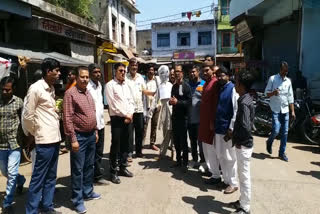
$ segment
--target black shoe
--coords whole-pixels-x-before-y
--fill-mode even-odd
[[[237,210],[241,208],[240,203],[240,202],[238,199],[237,201],[229,203],[230,207],[231,207]]]
[[[121,176],[128,177],[133,177],[133,173],[132,173],[125,168],[124,169],[120,169],[119,175]]]
[[[211,178],[207,180],[205,180],[205,184],[213,185],[217,185],[217,184],[221,183],[221,178]]]
[[[120,184],[121,182],[121,181],[117,174],[115,174],[111,173],[111,182],[115,184]]]
[[[234,212],[231,213],[233,214],[250,214],[250,211],[247,212],[240,207],[241,208],[239,208]]]
[[[178,162],[174,163],[174,164],[169,167],[171,168],[178,168],[182,166],[182,163],[181,162]]]
[[[182,166],[181,170],[182,170],[183,173],[187,173],[188,171],[188,167],[186,166]]]
[[[25,177],[23,175],[23,181],[21,185],[17,185],[16,189],[16,193],[20,195],[21,195],[23,191],[23,187],[26,181]]]
[[[14,214],[15,213],[13,207],[11,206],[9,206],[5,208],[2,208],[2,213],[5,214]]]
[[[94,184],[94,185],[99,186],[105,186],[110,184],[108,181],[102,178],[98,179],[95,179]]]
[[[130,167],[131,165],[127,162],[126,162],[121,165],[125,167]]]
[[[139,153],[135,155],[135,158],[145,158],[145,156],[141,153]]]
[[[49,210],[51,211],[41,212],[39,213],[41,214],[61,214],[63,213],[55,210]]]
[[[203,176],[208,177],[212,177],[212,173],[208,170],[207,170],[203,173],[200,174]]]
[[[279,158],[284,161],[287,162],[288,162],[288,158],[285,153],[281,155],[279,153]]]
[[[268,153],[271,154],[272,154],[272,145],[267,142],[266,143],[266,148]]]

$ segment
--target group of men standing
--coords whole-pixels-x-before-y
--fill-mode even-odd
[[[252,153],[253,141],[251,130],[254,114],[253,97],[248,93],[254,81],[253,75],[248,72],[238,72],[234,84],[231,80],[232,73],[224,67],[214,66],[212,62],[206,60],[202,67],[194,66],[190,72],[190,82],[185,81],[183,67],[176,64],[172,74],[167,66],[160,69],[163,76],[158,81],[154,75],[154,67],[149,67],[147,83],[138,70],[138,61],[134,58],[129,60],[128,72],[125,65],[120,63],[114,65],[114,78],[106,84],[105,89],[111,123],[110,173],[112,183],[121,184],[119,176],[134,177],[127,168],[134,157],[143,158],[142,147],[146,134],[145,118],[151,117],[150,149],[159,150],[155,145],[156,137],[156,129],[160,112],[163,126],[173,131],[163,133],[166,142],[173,141],[176,152],[176,162],[174,167],[180,167],[184,173],[188,171],[188,132],[191,144],[193,161],[198,165],[207,167],[212,177],[205,183],[223,186],[225,195],[233,193],[240,187],[241,194],[240,200],[231,204],[236,208],[236,213],[250,213],[250,197],[251,193],[250,172],[250,158]],[[11,77],[6,77],[1,80],[2,98],[0,104],[1,128],[1,137],[0,150],[1,172],[9,178],[3,208],[10,213],[15,188],[22,190],[25,178],[18,174],[20,159],[20,147],[17,140],[20,114],[23,108],[22,118],[23,128],[35,142],[36,157],[29,187],[26,213],[60,213],[54,210],[53,201],[56,182],[58,158],[61,138],[59,119],[56,106],[54,85],[60,75],[60,62],[47,57],[41,64],[42,78],[30,86],[24,102],[19,98],[13,95],[14,81]],[[72,202],[77,213],[85,213],[84,200],[96,200],[102,197],[93,191],[93,182],[104,186],[109,183],[103,179],[103,166],[101,165],[104,147],[104,110],[100,69],[95,63],[85,67],[78,67],[76,71],[69,74],[75,76],[74,82],[70,83],[63,99],[63,118],[64,132],[70,144],[70,149]],[[279,95],[279,88],[272,88],[268,83],[267,92],[270,97]],[[267,149],[270,154],[273,137],[279,130],[275,128],[272,135],[267,142]],[[161,85],[170,89],[170,97],[166,97],[160,89]],[[281,109],[281,114],[274,113],[274,117],[287,117],[288,113]],[[282,159],[287,160],[282,144],[279,154]],[[170,122],[165,125],[163,121],[168,120],[168,114]],[[200,155],[200,163],[198,163],[198,146]],[[159,153],[163,153],[163,144]],[[202,70],[204,81],[200,76]],[[168,79],[173,83],[168,85]]]
[[[2,97],[1,102],[1,136],[7,139],[1,139],[1,172],[8,178],[7,188],[3,208],[3,213],[14,213],[12,206],[14,192],[16,187],[21,192],[25,181],[24,177],[18,174],[18,169],[20,161],[20,147],[18,138],[19,134],[20,115],[24,132],[28,134],[26,142],[34,142],[36,155],[27,197],[26,208],[26,214],[49,213],[61,213],[54,210],[53,201],[56,183],[58,160],[61,139],[59,110],[56,105],[56,97],[54,85],[60,76],[60,64],[56,59],[47,58],[41,63],[42,78],[30,86],[24,102],[13,94],[15,86],[13,77],[6,77],[1,80]],[[71,199],[76,212],[84,214],[87,210],[84,205],[84,200],[100,200],[101,196],[93,191],[93,183],[104,185],[109,183],[102,178],[102,168],[101,163],[103,154],[104,138],[104,109],[102,91],[102,87],[100,83],[101,73],[98,65],[92,64],[88,67],[78,67],[76,71],[69,72],[69,83],[63,101],[63,123],[67,141],[70,142],[71,182],[72,195]]]
[[[253,142],[253,138],[251,134],[251,129],[254,116],[253,97],[248,93],[254,80],[253,75],[247,72],[239,72],[236,86],[231,80],[232,74],[229,70],[222,66],[214,66],[212,62],[205,61],[201,68],[197,66],[193,67],[189,74],[190,78],[189,83],[183,79],[184,72],[181,65],[175,66],[175,82],[172,88],[169,104],[173,106],[172,115],[172,123],[173,139],[176,151],[176,164],[173,166],[181,168],[183,172],[187,172],[188,168],[188,151],[187,134],[189,133],[192,151],[192,158],[197,167],[200,164],[205,165],[209,170],[211,178],[206,181],[207,184],[217,185],[223,188],[225,194],[233,194],[240,186],[241,194],[240,200],[231,204],[236,209],[235,213],[250,213],[250,197],[251,193],[250,174],[250,159],[252,152]],[[204,81],[200,78],[200,69],[202,70]],[[198,161],[198,147],[199,145],[200,163]]]

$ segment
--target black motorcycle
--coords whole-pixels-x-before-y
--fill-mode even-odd
[[[315,144],[320,144],[320,115],[314,113],[314,111],[310,97],[306,97],[304,98],[295,100],[294,105],[295,110],[296,118],[295,120],[290,119],[289,126],[289,135],[296,135],[303,138],[309,142]],[[257,93],[255,103],[256,107],[255,109],[256,113],[255,114],[253,132],[257,135],[267,137],[265,136],[269,136],[272,130],[272,112],[270,108],[269,103],[270,99],[262,93]]]

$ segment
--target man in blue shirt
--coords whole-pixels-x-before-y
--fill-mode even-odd
[[[288,161],[288,158],[285,153],[286,146],[289,126],[289,107],[290,105],[292,119],[295,119],[294,102],[294,98],[292,86],[291,81],[287,76],[288,72],[288,66],[287,62],[282,61],[280,65],[280,72],[277,74],[270,77],[267,86],[265,90],[265,94],[271,99],[269,104],[272,111],[272,132],[268,139],[266,143],[268,153],[272,155],[272,144],[275,138],[279,133],[281,127],[282,127],[281,132],[281,142],[279,152],[279,158],[285,161]]]
[[[193,66],[192,69],[189,74],[189,85],[191,89],[192,97],[192,103],[189,107],[188,129],[189,137],[191,144],[192,153],[192,157],[194,162],[194,167],[198,167],[199,166],[198,161],[198,144],[199,146],[200,159],[200,163],[205,163],[205,160],[202,148],[202,143],[199,143],[197,139],[198,139],[198,132],[200,120],[200,107],[202,91],[205,81],[200,78],[200,68],[197,66]]]

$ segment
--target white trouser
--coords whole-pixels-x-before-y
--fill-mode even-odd
[[[250,209],[251,191],[251,185],[250,164],[250,159],[252,154],[253,148],[249,148],[242,146],[241,149],[236,148],[237,163],[239,179],[240,187],[240,205],[247,213]]]
[[[203,151],[206,163],[210,172],[212,173],[212,178],[220,178],[219,163],[217,156],[216,150],[214,144],[209,144],[202,142],[203,147]]]
[[[215,136],[215,143],[217,154],[218,159],[220,164],[223,175],[224,182],[232,187],[236,187],[238,186],[237,175],[237,160],[236,154],[235,147],[232,147],[232,142],[230,139],[227,143],[226,141],[225,143],[224,136],[225,135],[217,134]]]

